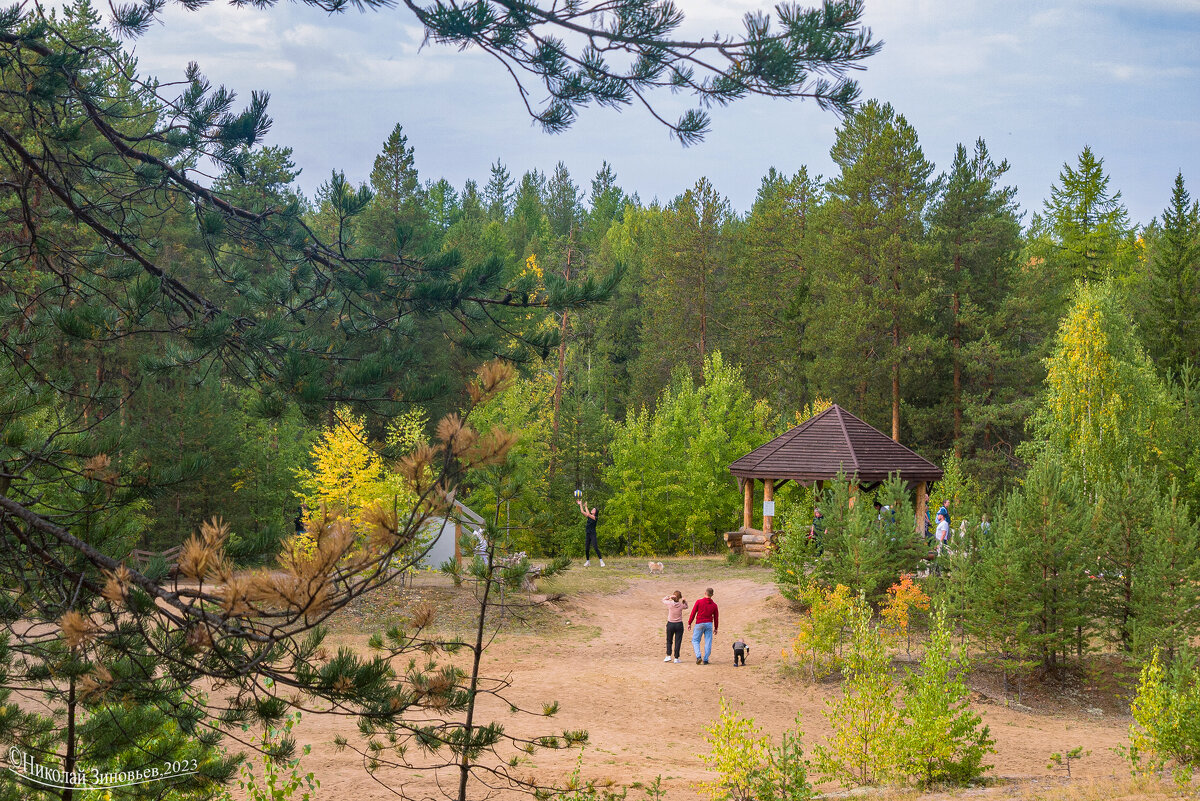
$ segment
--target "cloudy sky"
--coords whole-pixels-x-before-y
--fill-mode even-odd
[[[568,133],[548,136],[530,123],[510,82],[490,57],[431,45],[421,49],[422,30],[404,10],[330,15],[292,2],[263,10],[222,5],[219,1],[194,13],[172,6],[163,22],[133,44],[143,70],[165,81],[179,79],[188,61],[196,61],[214,83],[222,83],[246,98],[254,88],[271,92],[272,143],[293,147],[303,189],[309,194],[337,168],[354,181],[366,181],[374,158],[396,122],[404,125],[423,179],[445,177],[458,187],[468,178],[486,181],[490,164],[499,159],[516,175],[534,167],[548,172],[561,160],[584,188],[604,159],[612,163],[625,190],[667,201],[705,175],[742,212],[752,203],[762,177],[771,166],[790,174],[802,165],[828,177],[837,118],[808,103],[752,99],[713,112],[713,129],[703,144],[684,149],[642,111],[586,110]],[[916,129],[926,156],[944,170],[958,144],[984,137],[994,155],[1011,163],[1010,179],[1025,210],[1038,211],[1062,168],[1088,144],[1100,157],[1136,222],[1147,222],[1164,209],[1175,174],[1182,171],[1194,198],[1200,190],[1200,0],[1047,0],[1043,2],[962,0],[867,0],[865,21],[886,44],[859,77],[864,97],[889,101]],[[693,32],[739,31],[741,14],[767,5],[757,0],[678,0]],[[661,104],[675,116],[681,106],[665,95]]]

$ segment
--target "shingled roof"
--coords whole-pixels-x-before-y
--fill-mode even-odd
[[[849,476],[857,475],[860,483],[884,481],[890,473],[899,472],[901,479],[908,482],[935,481],[942,479],[943,470],[906,447],[901,445],[835,403],[828,409],[737,460],[728,469],[739,478],[768,479],[789,479],[804,483],[835,478],[840,471]]]

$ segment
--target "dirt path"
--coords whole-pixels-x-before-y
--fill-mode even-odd
[[[504,708],[485,711],[512,731],[532,735],[585,727],[591,736],[583,761],[583,776],[625,784],[661,776],[670,801],[691,801],[699,797],[692,786],[707,775],[697,755],[704,750],[703,726],[716,718],[720,692],[773,737],[791,725],[799,711],[807,752],[828,733],[823,714],[827,700],[840,692],[835,682],[814,686],[784,676],[781,653],[794,627],[794,617],[769,583],[742,578],[712,582],[721,618],[710,666],[695,665],[687,631],[680,664],[663,663],[665,611],[660,599],[676,587],[693,602],[705,585],[669,576],[634,579],[618,592],[583,592],[558,606],[559,620],[539,633],[510,634],[499,639],[485,655],[488,672],[512,678],[511,700],[536,709],[545,701],[559,700],[562,711],[551,721],[509,716]],[[1048,777],[1046,763],[1050,753],[1082,746],[1092,755],[1073,768],[1077,777],[1102,777],[1123,774],[1122,764],[1111,750],[1125,741],[1129,721],[1110,715],[1094,717],[1085,713],[1029,713],[986,702],[978,706],[997,741],[994,776],[1006,778]],[[300,731],[301,741],[313,742],[313,753],[303,763],[323,780],[320,797],[337,801],[387,797],[387,793],[365,774],[352,752],[335,754],[329,744],[336,733],[348,734],[346,722],[307,718]],[[529,770],[544,781],[560,781],[574,768],[577,755],[540,752]],[[733,666],[730,642],[739,635],[751,645],[749,664],[743,668]],[[361,646],[366,636],[341,635],[337,641]]]

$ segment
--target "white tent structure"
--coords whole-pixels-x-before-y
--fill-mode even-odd
[[[438,568],[449,560],[461,561],[462,555],[458,546],[458,542],[463,532],[482,531],[486,525],[484,519],[456,499],[451,502],[444,517],[432,517],[424,522],[423,531],[434,538],[421,562],[424,567]]]

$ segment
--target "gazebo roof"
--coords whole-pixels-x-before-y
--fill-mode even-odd
[[[828,409],[742,457],[729,466],[730,473],[740,478],[765,479],[788,479],[807,484],[813,481],[834,479],[840,471],[849,476],[857,475],[861,483],[885,481],[890,473],[898,472],[901,479],[908,482],[936,481],[944,477],[942,469],[887,436],[839,406],[835,404]]]

